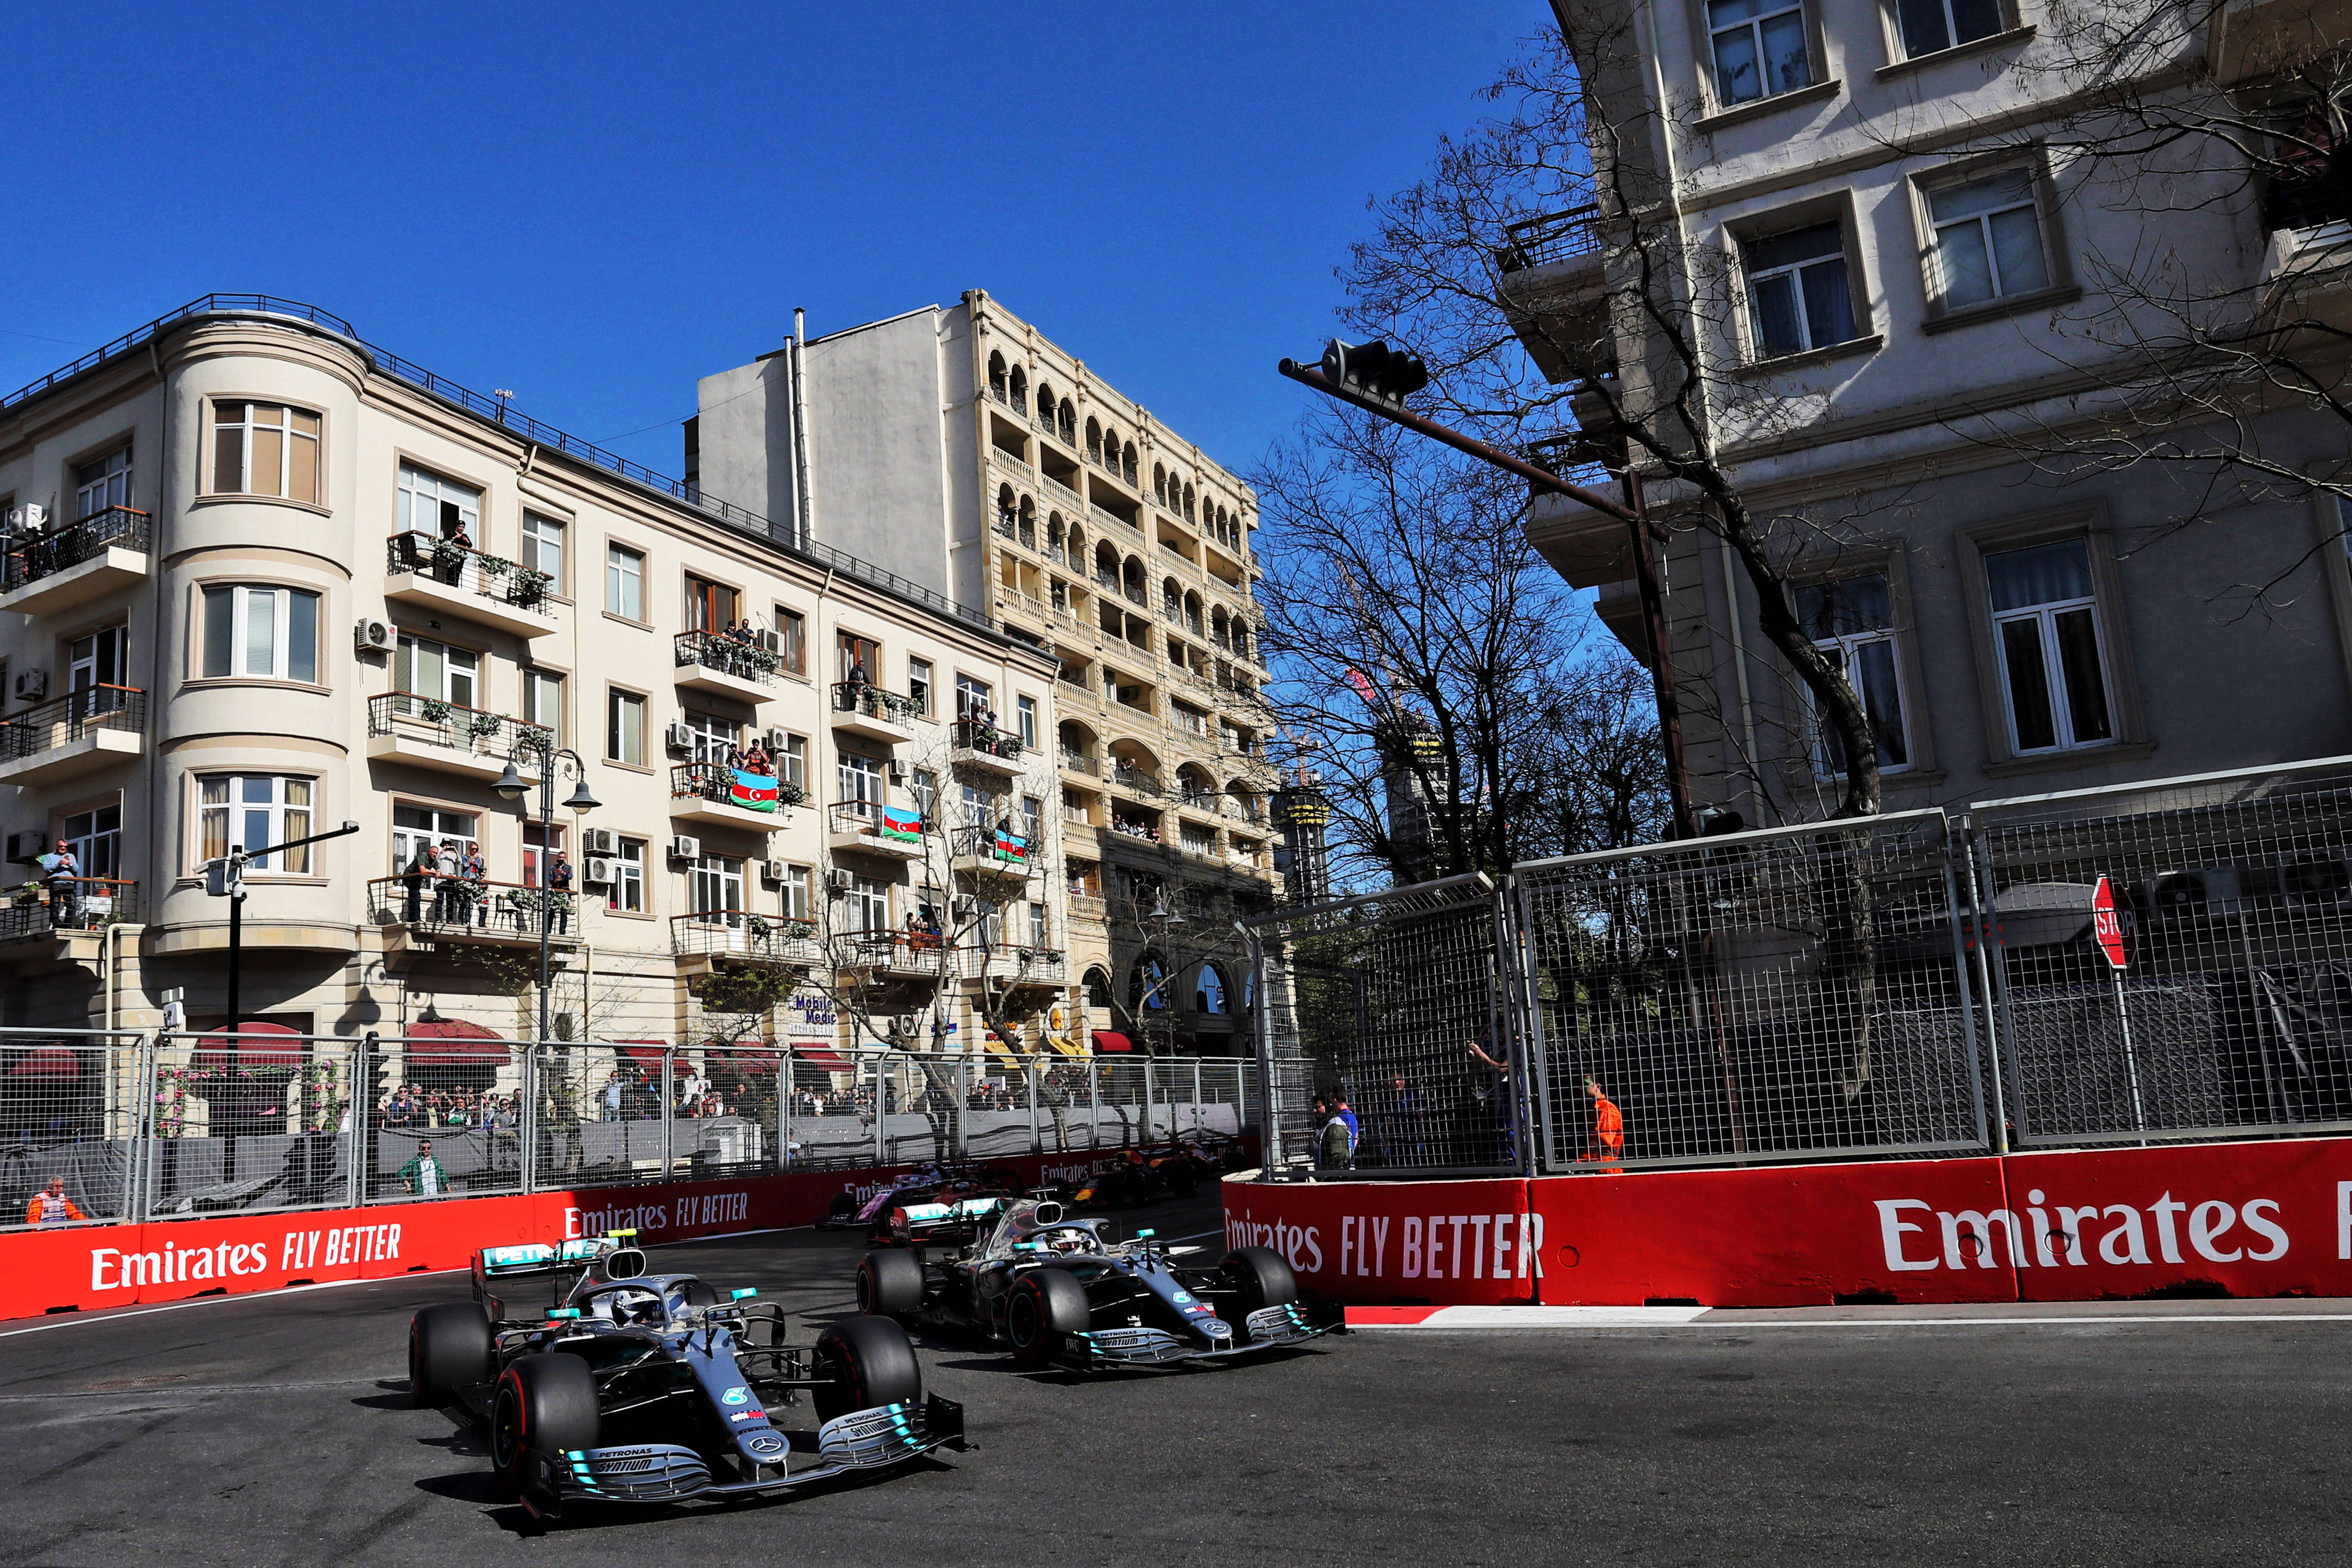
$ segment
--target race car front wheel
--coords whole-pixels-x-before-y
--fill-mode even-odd
[[[509,1492],[521,1493],[531,1475],[533,1455],[555,1457],[566,1450],[592,1448],[599,1445],[601,1423],[598,1395],[593,1373],[583,1359],[564,1353],[541,1353],[523,1356],[509,1364],[499,1379],[492,1407],[490,1437],[493,1461],[499,1479]]]
[[[1237,1249],[1225,1256],[1219,1271],[1234,1290],[1239,1303],[1239,1315],[1245,1319],[1248,1313],[1265,1307],[1287,1304],[1300,1296],[1292,1269],[1281,1254],[1269,1247],[1253,1247]]]
[[[420,1408],[436,1408],[446,1404],[458,1389],[489,1382],[495,1373],[495,1344],[487,1316],[479,1306],[470,1303],[447,1303],[422,1309],[412,1319],[408,1354],[412,1402]]]
[[[813,1391],[814,1408],[822,1421],[853,1412],[894,1404],[918,1402],[921,1396],[921,1373],[912,1347],[902,1327],[886,1317],[862,1316],[835,1322],[817,1340],[816,1357],[819,1376],[829,1379]]]
[[[1071,1274],[1061,1268],[1042,1268],[1021,1276],[1008,1295],[1005,1307],[1005,1331],[1017,1364],[1026,1367],[1044,1366],[1064,1349],[1066,1335],[1087,1330],[1090,1320],[1089,1301],[1084,1286]]]
[[[867,1252],[859,1265],[856,1281],[856,1298],[860,1312],[887,1318],[898,1318],[913,1313],[921,1306],[925,1287],[923,1268],[911,1253],[898,1248],[879,1248]]]

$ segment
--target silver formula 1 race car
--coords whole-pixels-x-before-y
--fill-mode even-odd
[[[856,1286],[860,1311],[898,1321],[967,1330],[1010,1345],[1017,1362],[1028,1367],[1060,1362],[1088,1369],[1242,1356],[1294,1345],[1346,1329],[1341,1307],[1302,1298],[1287,1262],[1271,1248],[1247,1247],[1228,1253],[1215,1268],[1177,1268],[1149,1229],[1126,1243],[1113,1243],[1101,1232],[1106,1221],[1071,1219],[1055,1200],[1003,1200],[976,1242],[939,1258],[908,1247],[869,1250],[859,1265]]]
[[[557,1516],[569,1502],[643,1503],[743,1498],[905,1463],[943,1447],[963,1447],[962,1406],[936,1395],[924,1399],[915,1352],[899,1325],[866,1316],[829,1326],[811,1347],[786,1345],[783,1312],[744,1289],[724,1293],[691,1274],[647,1274],[646,1255],[622,1237],[482,1248],[473,1263],[473,1302],[427,1306],[411,1319],[409,1348],[410,1391],[418,1406],[461,1405],[486,1424],[498,1478],[536,1515]],[[805,1392],[821,1424],[800,1452],[775,1420]],[[508,1302],[502,1292],[541,1279],[550,1280],[551,1305],[538,1310]]]

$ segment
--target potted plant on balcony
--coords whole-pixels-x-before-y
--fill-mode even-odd
[[[454,584],[458,582],[469,552],[467,547],[451,538],[436,538],[432,544],[432,563],[436,574],[444,582]]]
[[[465,728],[469,740],[478,742],[496,735],[507,721],[504,715],[484,711],[471,711],[467,717]]]
[[[550,574],[528,568],[516,568],[508,593],[509,602],[519,607],[531,609],[542,603],[552,579]]]
[[[419,708],[419,714],[426,723],[438,725],[446,723],[451,717],[452,708],[448,702],[439,700],[426,699],[422,701]]]

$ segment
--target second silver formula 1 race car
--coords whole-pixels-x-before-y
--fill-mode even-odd
[[[1087,1369],[1241,1356],[1299,1344],[1327,1333],[1347,1331],[1340,1306],[1302,1298],[1287,1262],[1271,1248],[1247,1247],[1228,1253],[1215,1268],[1178,1268],[1148,1229],[1127,1243],[1113,1243],[1101,1233],[1105,1221],[1072,1219],[1053,1200],[1005,1200],[974,1243],[938,1258],[911,1247],[870,1250],[860,1262],[856,1289],[860,1311],[912,1322],[960,1328],[1007,1343],[1024,1366],[1060,1362]]]
[[[536,1515],[559,1515],[569,1502],[654,1503],[743,1498],[908,1462],[943,1446],[963,1447],[961,1405],[921,1392],[920,1368],[900,1327],[866,1316],[829,1326],[812,1347],[785,1344],[783,1313],[746,1289],[724,1293],[691,1274],[647,1275],[646,1254],[618,1237],[483,1248],[474,1261],[474,1301],[425,1307],[411,1320],[409,1349],[411,1395],[420,1407],[457,1404],[486,1423],[499,1479]],[[799,1452],[775,1421],[806,1393],[819,1420],[811,1452]],[[551,1280],[551,1303],[537,1310],[504,1300],[505,1291]]]

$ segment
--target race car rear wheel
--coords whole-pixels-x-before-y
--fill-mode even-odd
[[[831,1379],[813,1390],[814,1408],[822,1421],[856,1411],[898,1403],[915,1403],[922,1397],[919,1365],[903,1328],[886,1317],[862,1316],[835,1322],[819,1338],[815,1351],[819,1375]]]
[[[432,1408],[446,1405],[459,1388],[489,1382],[495,1373],[495,1345],[487,1315],[478,1304],[446,1303],[423,1309],[412,1317],[409,1348],[409,1378],[413,1402],[419,1407]]]
[[[1023,1275],[1013,1285],[1005,1303],[1005,1333],[1018,1364],[1030,1368],[1045,1364],[1064,1349],[1066,1335],[1087,1330],[1090,1321],[1089,1300],[1085,1287],[1066,1269],[1043,1268]]]
[[[493,1402],[490,1427],[492,1459],[499,1480],[511,1492],[521,1493],[530,1477],[532,1455],[555,1456],[566,1450],[593,1448],[600,1441],[601,1419],[596,1384],[586,1361],[564,1352],[524,1355],[509,1364],[499,1380]]]
[[[1281,1254],[1269,1247],[1255,1247],[1237,1249],[1225,1256],[1219,1271],[1231,1284],[1239,1300],[1242,1315],[1265,1307],[1286,1304],[1298,1299],[1300,1294],[1291,1267]]]
[[[861,1313],[894,1319],[912,1314],[921,1306],[925,1289],[924,1268],[911,1252],[896,1248],[878,1248],[866,1253],[859,1266],[856,1283],[856,1298]]]

